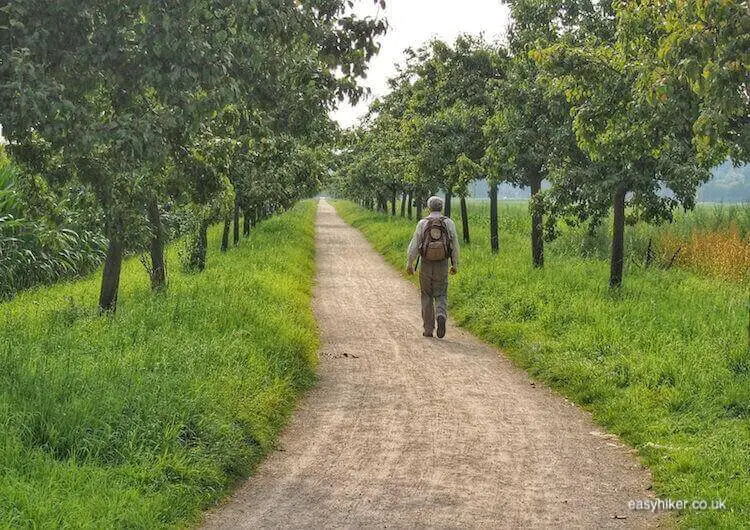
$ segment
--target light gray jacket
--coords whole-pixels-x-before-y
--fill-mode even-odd
[[[428,217],[419,221],[408,248],[408,267],[413,267],[416,259],[419,255],[420,248],[420,242],[422,239],[423,232],[427,219],[439,217],[442,215],[441,212],[431,212]],[[450,257],[452,266],[458,268],[459,246],[457,232],[455,224],[450,218],[446,217],[445,222],[451,242],[452,253]]]

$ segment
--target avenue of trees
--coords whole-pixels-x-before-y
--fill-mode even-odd
[[[343,0],[166,0],[162,1],[62,0],[7,0],[0,8],[0,116],[16,187],[23,190],[24,216],[35,215],[54,225],[45,209],[32,207],[38,203],[63,204],[89,219],[104,235],[104,268],[99,304],[102,311],[115,310],[122,259],[127,253],[145,251],[150,258],[145,260],[155,291],[168,286],[163,247],[168,239],[167,219],[179,213],[190,242],[184,257],[187,266],[199,270],[205,266],[208,226],[217,221],[225,222],[222,250],[248,233],[255,222],[315,191],[328,166],[331,140],[338,132],[327,115],[338,100],[357,100],[363,93],[357,82],[377,48],[376,37],[385,31],[385,22],[349,15],[350,2]],[[9,215],[0,216],[0,235],[9,246],[24,240],[23,223]],[[11,182],[6,182],[6,197],[10,197]]]
[[[537,268],[544,265],[544,239],[554,237],[559,220],[596,226],[613,211],[610,286],[622,285],[626,222],[670,220],[675,207],[693,208],[698,187],[709,179],[711,167],[729,158],[735,165],[750,161],[750,11],[745,2],[712,0],[597,2],[589,0],[507,0],[512,20],[505,43],[487,43],[481,37],[462,36],[452,45],[433,40],[418,50],[407,50],[405,62],[390,83],[391,93],[373,103],[364,122],[345,139],[336,162],[339,191],[366,206],[396,212],[396,201],[402,199],[401,215],[411,217],[413,204],[419,212],[427,196],[442,190],[446,196],[446,214],[450,214],[453,195],[461,199],[464,241],[470,241],[465,199],[472,179],[487,178],[490,198],[490,240],[493,252],[499,251],[497,213],[499,182],[532,188],[530,201],[532,261]]]

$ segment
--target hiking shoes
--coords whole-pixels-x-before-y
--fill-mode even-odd
[[[443,316],[438,316],[437,319],[437,337],[442,339],[445,335],[446,331],[446,318]]]
[[[424,333],[423,331],[423,336],[426,337],[433,337],[433,334],[434,333],[425,331]]]

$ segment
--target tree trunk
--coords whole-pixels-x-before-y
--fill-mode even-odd
[[[468,212],[466,200],[466,196],[461,196],[460,201],[460,205],[462,221],[463,240],[466,244],[470,243],[469,223],[468,218]]]
[[[422,209],[423,209],[421,197],[417,196],[416,201],[416,211],[417,219],[421,219],[422,217]]]
[[[543,236],[543,213],[542,206],[539,202],[540,198],[539,193],[541,189],[541,176],[536,175],[531,180],[532,227],[532,254],[533,266],[539,268],[543,267],[544,263]]]
[[[619,185],[613,193],[613,209],[614,211],[611,262],[610,283],[610,288],[616,288],[622,285],[624,254],[625,200],[626,192],[625,186]]]
[[[452,194],[448,192],[447,191],[445,195],[444,214],[447,218],[451,216],[451,208]]]
[[[397,199],[397,195],[394,191],[392,198],[391,211],[391,215],[395,217],[396,215],[396,207]]]
[[[498,222],[498,187],[497,183],[492,183],[489,190],[490,198],[490,235],[491,249],[493,253],[497,253],[499,249]]]
[[[413,199],[412,194],[413,193],[409,192],[407,198],[408,215],[408,219],[411,220],[413,217]]]
[[[120,277],[121,268],[123,257],[123,246],[118,236],[115,235],[110,238],[105,260],[99,300],[100,313],[114,313],[116,308]]]
[[[149,199],[147,207],[147,212],[149,223],[153,232],[150,243],[150,250],[151,264],[150,277],[152,290],[163,290],[166,286],[166,268],[164,254],[164,250],[165,240],[163,227],[161,221],[159,207],[156,198]]]
[[[240,208],[239,203],[237,200],[235,203],[233,222],[233,243],[235,246],[239,244],[240,238]]]
[[[405,210],[406,206],[407,194],[404,192],[402,192],[402,198],[400,210],[400,215],[402,218],[405,217]]]
[[[228,249],[229,243],[229,238],[231,222],[231,219],[228,215],[224,220],[223,231],[222,236],[221,247],[221,251],[225,253]]]
[[[197,269],[201,271],[205,270],[207,249],[207,233],[209,225],[209,220],[202,220],[200,224],[197,245]]]
[[[243,209],[243,236],[247,238],[250,234],[251,228],[251,222],[249,213],[247,209]]]

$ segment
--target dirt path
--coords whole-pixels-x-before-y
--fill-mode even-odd
[[[649,513],[629,511],[626,501],[649,497],[650,474],[638,464],[632,452],[593,424],[588,414],[530,378],[495,350],[450,324],[445,340],[421,338],[418,292],[372,249],[360,233],[346,224],[325,201],[321,202],[317,221],[318,273],[314,304],[322,335],[318,386],[305,397],[279,441],[279,451],[272,452],[257,471],[226,503],[205,518],[207,528],[310,527],[564,527],[643,527],[658,523]]]

